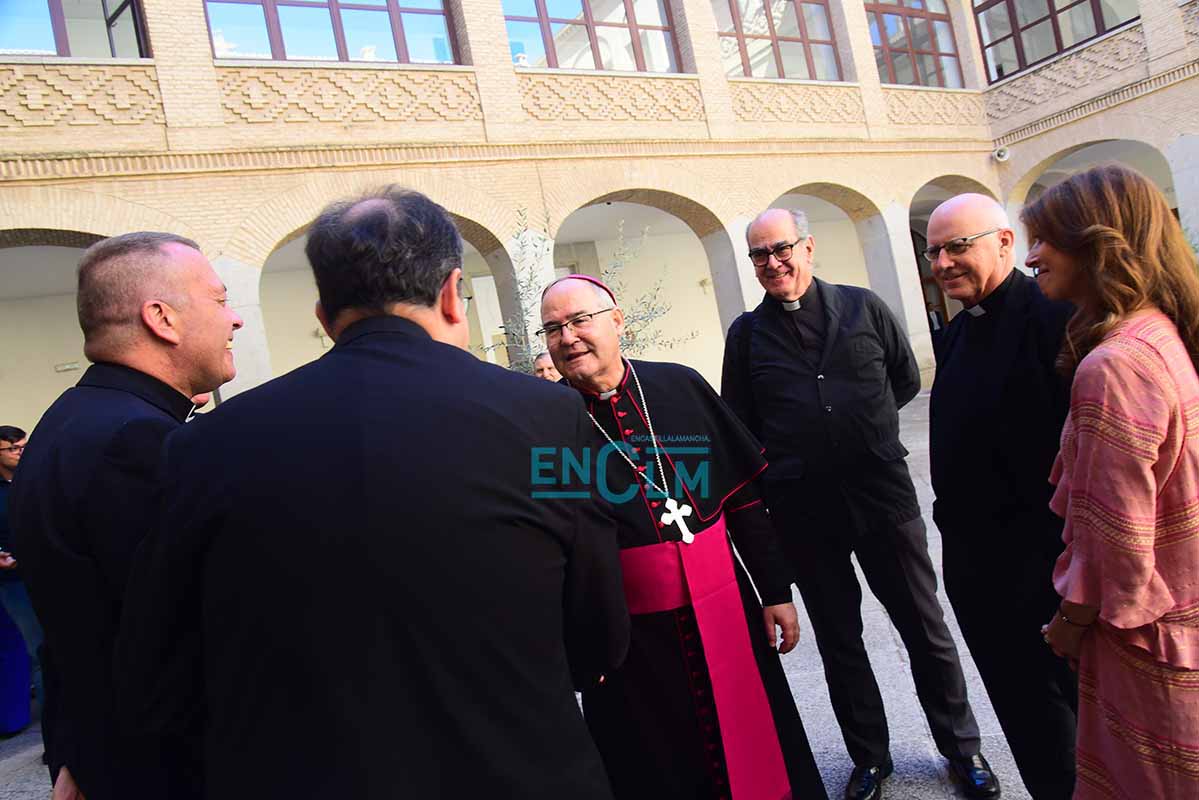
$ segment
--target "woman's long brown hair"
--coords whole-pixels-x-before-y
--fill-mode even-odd
[[[1056,367],[1070,378],[1081,360],[1127,317],[1143,309],[1155,306],[1173,322],[1194,364],[1199,371],[1199,269],[1194,252],[1160,190],[1140,172],[1116,163],[1091,168],[1047,189],[1039,199],[1024,208],[1020,216],[1027,229],[1030,241],[1043,241],[1073,258],[1090,283],[1089,301],[1079,307],[1069,323]]]

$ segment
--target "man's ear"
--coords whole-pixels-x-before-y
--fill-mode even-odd
[[[180,318],[178,314],[169,304],[161,300],[150,300],[143,304],[141,310],[141,318],[143,323],[152,335],[157,338],[173,345],[179,345],[181,341],[181,333],[179,329]]]
[[[314,311],[316,317],[322,328],[331,340],[336,340],[335,329],[333,325],[333,321],[328,316],[319,299],[315,304]]]
[[[615,307],[611,313],[618,336],[623,334],[625,325],[625,319],[622,311],[619,307]]]
[[[1000,244],[1001,252],[1003,248],[1013,249],[1015,244],[1015,231],[1009,228],[1001,228],[997,233]]]
[[[438,304],[438,310],[447,324],[454,325],[466,324],[468,320],[464,302],[459,291],[459,284],[463,276],[461,268],[455,268],[443,284],[439,293]]]

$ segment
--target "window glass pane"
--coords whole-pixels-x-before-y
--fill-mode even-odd
[[[1139,10],[1137,0],[1101,0],[1103,23],[1106,29],[1111,29],[1122,23],[1139,15]]]
[[[956,53],[951,27],[949,23],[941,21],[933,21],[933,25],[936,37],[938,51],[944,53]]]
[[[591,48],[586,26],[560,24],[556,23],[551,26],[551,33],[559,67],[565,69],[582,69],[593,70],[597,68]]]
[[[263,9],[259,6],[227,3],[209,2],[207,6],[215,57],[222,58],[269,59],[272,55]]]
[[[131,5],[128,5],[110,25],[115,52],[114,56],[118,58],[139,58],[141,54],[137,38],[136,25],[136,19]]]
[[[892,52],[892,61],[895,72],[895,80],[897,84],[908,85],[912,85],[916,83],[915,72],[910,56],[906,53],[900,52]]]
[[[376,11],[343,9],[341,15],[348,58],[353,61],[398,61],[389,14],[385,11]]]
[[[924,9],[924,4],[923,0],[905,0],[905,5],[911,8],[918,9]]]
[[[450,64],[454,62],[452,48],[444,15],[435,14],[401,13],[401,18],[409,60],[413,63],[433,63]]]
[[[840,80],[840,75],[837,63],[835,50],[832,44],[812,44],[808,46],[815,66],[815,79],[819,80],[834,81]]]
[[[978,15],[980,35],[984,45],[989,44],[1008,35],[1012,32],[1011,23],[1005,3],[999,4],[989,8]]]
[[[554,18],[581,21],[584,16],[580,0],[546,0],[545,4],[549,18]],[[593,9],[596,21],[603,21],[614,8],[619,7],[620,21],[624,21],[624,14],[623,3],[613,3],[601,4],[597,3]]]
[[[1018,71],[1019,67],[1014,41],[1010,38],[985,50],[988,73],[992,80],[997,80]]]
[[[885,53],[881,48],[874,48],[875,55],[880,81],[885,84],[889,84],[893,82],[890,73]]]
[[[542,35],[539,23],[529,22],[507,21],[506,25],[510,50],[513,62],[516,66],[539,67],[546,67],[547,63]]]
[[[1046,16],[1049,12],[1047,0],[1014,0],[1018,25],[1023,27],[1033,22]]]
[[[0,53],[38,55],[56,55],[57,51],[47,0],[0,0],[0,20],[4,21],[0,28]]]
[[[98,57],[107,58],[112,56],[103,8],[100,0],[83,0],[82,2],[64,3],[63,10],[71,56],[78,57]]]
[[[944,0],[927,0],[928,11],[939,14],[947,14],[948,11]]]
[[[617,27],[597,26],[595,30],[600,53],[601,68],[607,70],[636,71],[637,67],[633,50],[631,31],[625,27]]]
[[[1026,64],[1030,65],[1057,52],[1051,20],[1046,20],[1022,32],[1021,36]]]
[[[762,78],[779,78],[775,57],[770,41],[763,39],[746,39],[746,46],[750,64],[751,76]]]
[[[884,14],[883,19],[886,39],[890,47],[901,49],[907,48],[907,39],[901,16],[889,14]]]
[[[665,27],[669,25],[664,0],[633,0],[633,11],[638,25],[655,26]],[[726,14],[728,11],[728,6],[726,1],[725,6]]]
[[[882,41],[879,29],[879,25],[878,14],[868,14],[871,39],[874,46],[881,47]]]
[[[923,18],[915,17],[908,17],[908,23],[912,41],[913,50],[934,50],[931,30],[927,20]]]
[[[808,70],[804,47],[803,43],[799,42],[780,41],[779,45],[782,61],[783,77],[791,79],[809,79],[810,75]]]
[[[937,70],[937,56],[929,54],[919,53],[916,56],[916,62],[919,84],[926,86],[941,86]]]
[[[768,35],[768,29],[765,9],[762,0],[737,0],[742,23],[742,32],[747,35]]]
[[[285,50],[288,59],[311,60],[339,60],[334,38],[330,13],[327,8],[280,6],[277,10]]]
[[[387,4],[387,0],[344,0],[348,3],[352,2],[353,5],[361,5],[376,6],[382,8],[386,8]]]
[[[735,29],[729,0],[711,0],[712,9],[716,19],[718,30],[724,32],[733,32]]]
[[[443,0],[399,0],[398,4],[402,11],[409,8],[418,9],[424,9],[441,11],[445,11]],[[380,1],[379,5],[386,5]]]
[[[770,5],[772,18],[777,36],[800,38],[801,34],[797,19],[795,15],[795,4],[789,0],[771,0]]]
[[[537,17],[537,12],[535,0],[502,0],[502,6],[503,12],[506,16]]]
[[[722,62],[728,77],[745,77],[744,67],[742,63],[738,41],[735,37],[727,36],[720,36],[719,41]]]
[[[804,3],[803,8],[804,22],[810,39],[825,40],[832,41],[832,35],[826,10],[823,5]]]
[[[1096,34],[1095,20],[1090,3],[1084,2],[1058,15],[1059,29],[1063,46],[1067,48]]]
[[[940,56],[941,66],[946,88],[963,88],[963,83],[957,58],[952,56]]]
[[[670,34],[664,31],[648,30],[639,30],[639,36],[642,50],[646,64],[646,71],[650,72],[671,73],[679,71],[675,58],[673,43]]]

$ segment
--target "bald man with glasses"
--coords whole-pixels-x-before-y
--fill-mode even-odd
[[[721,395],[764,445],[769,466],[762,480],[764,498],[781,538],[817,640],[834,709],[854,767],[844,795],[849,800],[878,800],[893,768],[882,698],[862,639],[861,589],[850,557],[855,555],[871,589],[883,604],[907,648],[917,692],[937,746],[969,797],[998,797],[998,782],[980,753],[979,730],[967,700],[966,686],[956,649],[936,597],[936,577],[927,549],[926,532],[899,436],[898,410],[920,391],[919,371],[906,334],[891,310],[869,289],[827,283],[812,276],[815,243],[802,212],[771,208],[761,213],[746,230],[749,254],[765,296],[757,308],[733,321],[726,342]]]

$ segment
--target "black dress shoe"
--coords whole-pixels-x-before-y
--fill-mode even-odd
[[[980,753],[970,757],[949,759],[950,774],[959,785],[966,797],[989,800],[1000,797],[1001,791],[999,780],[984,757]]]
[[[844,794],[845,800],[881,800],[883,793],[882,785],[885,779],[893,773],[893,763],[889,757],[884,764],[875,766],[855,766],[847,783]]]

